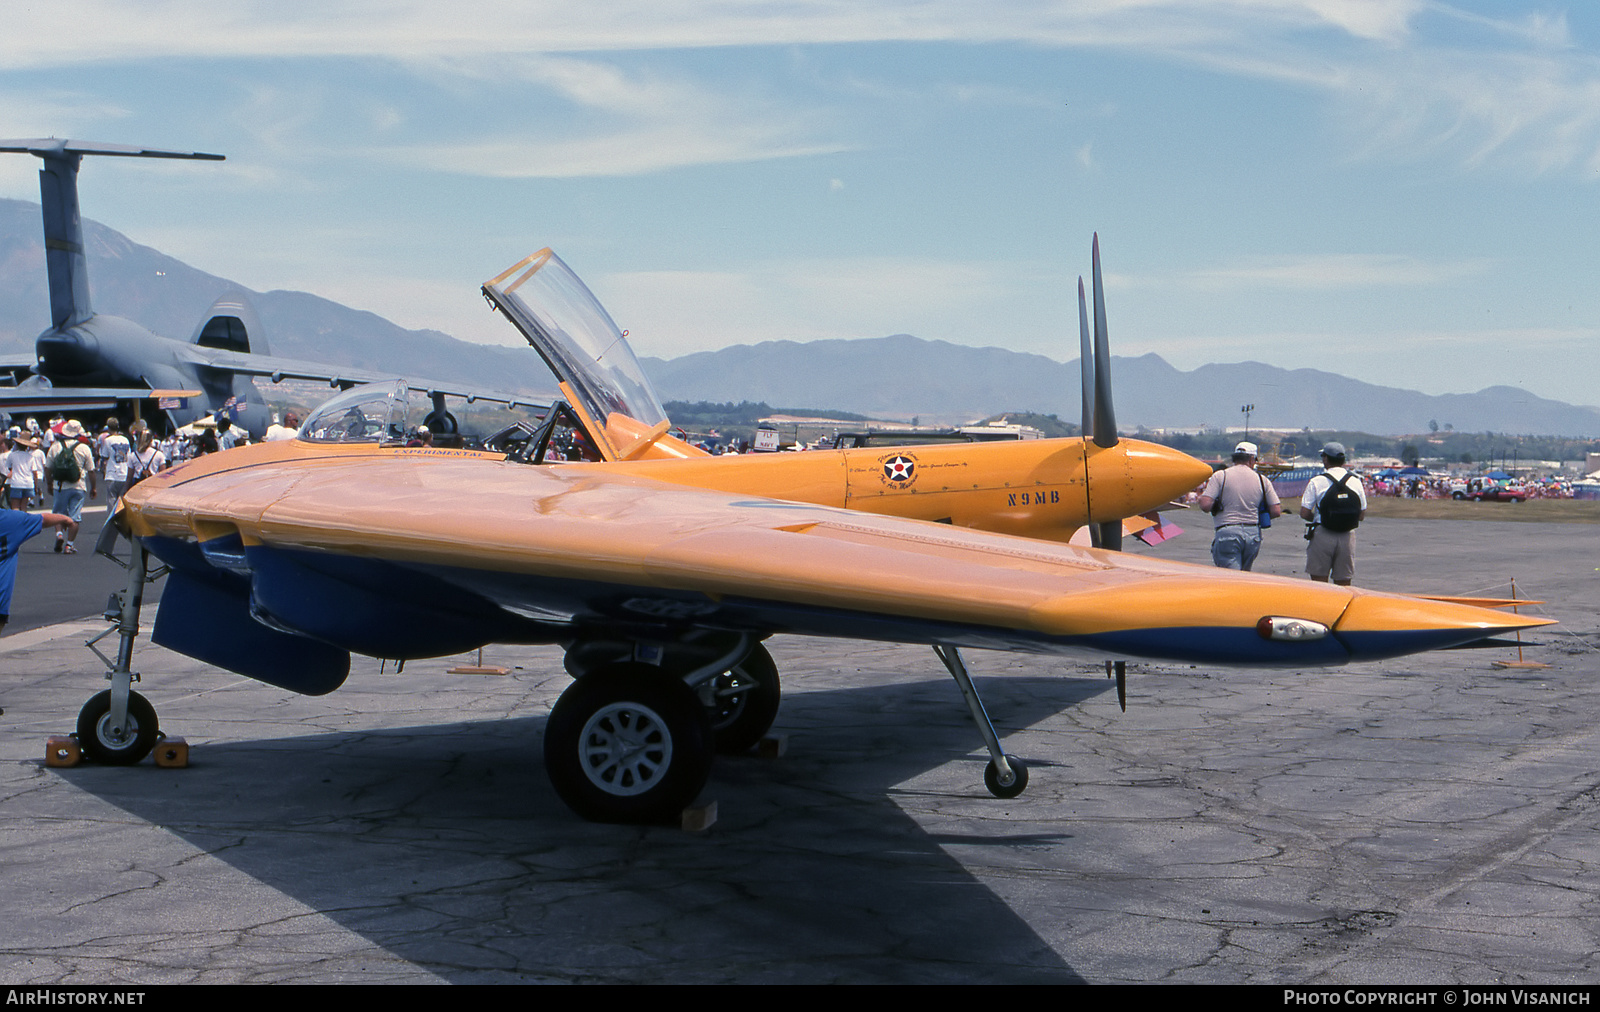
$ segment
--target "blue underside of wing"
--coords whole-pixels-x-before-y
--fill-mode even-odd
[[[1310,667],[1377,659],[1478,639],[1460,632],[1410,631],[1331,636],[1317,641],[1289,643],[1262,639],[1252,627],[1151,628],[1065,636],[732,596],[715,599],[694,591],[390,561],[378,558],[237,544],[224,539],[201,546],[177,539],[147,538],[146,547],[176,570],[158,613],[154,639],[163,646],[284,688],[312,694],[330,691],[343,682],[351,653],[401,659],[457,654],[494,642],[563,642],[590,637],[669,640],[695,628],[762,634],[785,633],[1047,653],[1079,653],[1234,666]]]

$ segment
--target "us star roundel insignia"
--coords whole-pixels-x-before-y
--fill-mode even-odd
[[[916,458],[910,454],[900,453],[885,458],[883,464],[883,477],[885,482],[893,487],[902,488],[909,486],[914,480],[916,475]]]

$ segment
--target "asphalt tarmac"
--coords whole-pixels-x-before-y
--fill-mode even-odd
[[[489,648],[484,661],[514,667],[509,677],[447,674],[462,658],[409,663],[402,675],[362,660],[344,689],[323,698],[297,697],[144,644],[135,661],[165,731],[194,748],[189,769],[44,767],[45,736],[71,731],[79,706],[104,684],[82,641],[104,625],[98,618],[7,633],[0,656],[0,983],[136,984],[195,982],[909,982],[1596,983],[1600,970],[1600,527],[1381,519],[1362,526],[1356,583],[1388,590],[1503,593],[1511,577],[1564,624],[1525,637],[1541,669],[1494,668],[1515,649],[1453,650],[1378,664],[1295,672],[1130,664],[1128,713],[1092,662],[978,652],[966,656],[1008,749],[1029,761],[1032,783],[1021,798],[1000,802],[982,788],[985,755],[956,688],[928,649],[780,637],[771,642],[787,688],[775,731],[789,736],[786,756],[719,759],[707,792],[721,816],[707,832],[584,824],[561,805],[544,779],[539,744],[550,703],[568,681],[550,648]],[[1257,569],[1294,576],[1301,560],[1300,523],[1279,523]],[[1203,561],[1209,533],[1201,528],[1150,552]],[[19,592],[56,560],[24,558]],[[98,589],[79,607],[54,612],[95,615],[104,604]]]

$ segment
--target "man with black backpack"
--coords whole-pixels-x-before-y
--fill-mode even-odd
[[[66,533],[58,531],[54,549],[57,553],[76,554],[73,539],[82,511],[85,495],[92,500],[97,495],[93,453],[85,441],[83,426],[75,419],[64,423],[60,435],[48,460],[46,471],[47,486],[54,489],[53,512],[69,517],[74,523],[74,527]]]
[[[1353,580],[1354,531],[1365,516],[1367,504],[1364,488],[1359,478],[1345,468],[1346,450],[1340,442],[1329,442],[1322,447],[1321,456],[1325,471],[1309,480],[1302,496],[1301,518],[1310,522],[1306,536],[1308,541],[1306,570],[1314,581],[1334,583],[1343,586],[1350,586]]]

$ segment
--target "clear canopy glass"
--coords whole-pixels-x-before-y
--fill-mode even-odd
[[[300,429],[298,438],[312,442],[327,443],[375,442],[380,443],[403,442],[406,434],[408,387],[403,380],[357,386],[327,401],[310,414]]]
[[[611,413],[620,413],[652,427],[666,418],[666,413],[623,334],[583,281],[548,248],[525,259],[484,285],[484,291],[545,360],[558,379],[568,384],[581,408],[596,424],[603,426]]]

